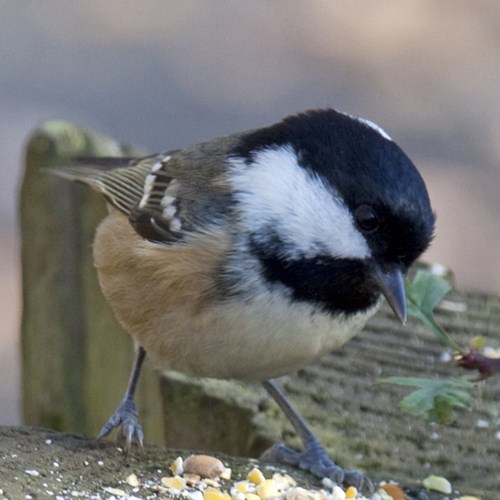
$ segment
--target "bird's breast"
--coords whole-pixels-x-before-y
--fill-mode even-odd
[[[312,360],[341,346],[356,334],[375,311],[376,307],[368,311],[348,316],[333,316],[307,304],[292,303],[282,297],[270,295],[242,303],[236,297],[202,312],[196,317],[185,317],[179,312],[164,316],[161,336],[156,339],[163,344],[160,349],[152,345],[150,351],[159,367],[176,370],[194,375],[221,378],[229,378],[260,381],[268,378],[281,376],[296,371]]]

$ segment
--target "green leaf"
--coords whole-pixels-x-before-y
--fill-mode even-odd
[[[462,352],[463,348],[456,343],[436,321],[433,314],[435,308],[451,289],[451,284],[447,280],[428,271],[422,270],[418,270],[412,280],[406,280],[406,291],[409,315],[415,317],[428,327],[441,342],[446,345],[457,351]]]
[[[379,381],[381,383],[388,383],[406,386],[417,387],[418,389],[404,397],[400,403],[401,410],[418,417],[422,417],[431,420],[444,424],[448,424],[452,422],[454,417],[453,408],[468,408],[470,404],[470,395],[467,391],[473,388],[474,384],[470,380],[465,377],[444,380],[436,379],[424,379],[413,377],[390,377]]]
[[[433,310],[446,295],[450,291],[452,287],[449,281],[442,277],[425,270],[419,269],[412,280],[407,282],[407,292],[412,299],[412,302],[420,309],[428,314],[432,314]]]

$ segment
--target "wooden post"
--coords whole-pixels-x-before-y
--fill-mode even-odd
[[[47,426],[58,430],[81,431],[95,435],[121,400],[132,364],[133,352],[131,340],[117,323],[101,293],[92,263],[91,248],[95,228],[106,212],[103,197],[87,188],[53,176],[43,169],[63,166],[72,156],[115,156],[137,154],[137,150],[122,146],[112,140],[61,121],[50,121],[39,128],[29,140],[26,152],[26,166],[21,193],[20,217],[22,238],[23,296],[22,335],[23,365],[22,369],[23,411],[26,423]],[[150,441],[162,441],[163,432],[157,375],[146,365],[142,375],[137,400],[146,437]]]

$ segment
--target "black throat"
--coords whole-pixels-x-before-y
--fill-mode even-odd
[[[262,271],[267,281],[271,283],[279,283],[286,286],[291,292],[291,299],[318,305],[333,315],[345,314],[350,315],[366,311],[377,303],[380,297],[380,291],[369,272],[367,264],[360,260],[319,256],[311,258],[300,258],[296,260],[286,259],[274,253],[265,252],[259,245],[254,242],[251,247],[254,255],[258,258],[262,265]]]

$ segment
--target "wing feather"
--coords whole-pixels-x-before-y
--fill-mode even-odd
[[[138,234],[151,241],[171,244],[182,239],[188,232],[199,231],[229,216],[228,206],[232,202],[231,189],[227,180],[226,160],[228,152],[238,140],[238,135],[199,144],[194,147],[146,157],[141,159],[119,158],[80,158],[70,165],[50,171],[61,177],[86,184],[102,193],[110,204],[125,214]]]

